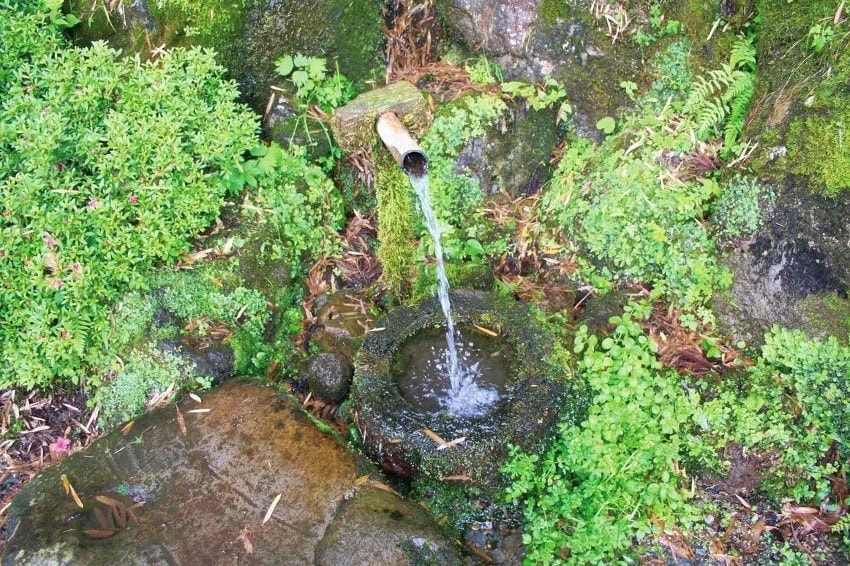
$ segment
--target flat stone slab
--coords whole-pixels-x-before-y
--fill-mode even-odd
[[[273,389],[233,381],[204,396],[201,404],[188,400],[176,407],[161,408],[110,434],[80,452],[45,470],[21,491],[9,509],[8,540],[3,564],[255,564],[311,564],[316,562],[316,550],[339,509],[347,509],[369,485],[357,480],[356,457],[314,426],[293,403],[281,399]],[[389,494],[404,511],[393,513],[399,535],[435,551],[446,544],[448,556],[454,553],[430,522],[422,520],[421,509],[396,495]],[[377,535],[388,548],[380,554],[382,565],[386,556],[404,556],[399,537],[383,531]],[[322,554],[344,552],[337,537],[322,544]],[[65,475],[84,507],[80,508],[62,486]],[[267,523],[262,522],[277,494],[280,498]]]

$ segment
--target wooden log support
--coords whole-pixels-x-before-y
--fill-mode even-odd
[[[401,81],[362,94],[345,106],[336,110],[331,123],[331,127],[335,140],[344,152],[350,153],[372,144],[377,137],[376,122],[379,116],[387,112],[394,112],[414,137],[422,136],[430,122],[430,114],[426,101],[416,87],[406,81]]]

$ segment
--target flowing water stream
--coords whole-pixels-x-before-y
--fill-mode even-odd
[[[444,357],[445,364],[437,364],[437,371],[448,376],[451,387],[438,400],[442,408],[458,416],[471,416],[487,412],[500,397],[494,389],[480,387],[477,381],[481,374],[481,363],[461,364],[457,344],[457,336],[449,296],[449,285],[443,257],[440,228],[430,198],[428,176],[426,172],[420,175],[408,175],[412,186],[418,197],[428,230],[434,241],[438,286],[438,296],[446,321],[446,340],[447,346]]]

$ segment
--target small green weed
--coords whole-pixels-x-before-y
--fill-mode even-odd
[[[311,124],[316,123],[321,129],[330,149],[330,154],[319,159],[324,169],[328,172],[342,153],[333,141],[323,120],[317,118],[310,112],[313,106],[317,107],[324,113],[329,113],[354,98],[355,90],[353,84],[340,73],[338,63],[332,75],[327,68],[327,61],[322,58],[297,55],[286,55],[276,60],[275,65],[276,72],[280,77],[288,79],[295,88],[295,102],[299,113],[296,125],[290,137],[291,144],[300,132],[310,145],[314,143],[311,131]]]
[[[496,64],[491,62],[484,56],[474,60],[474,62],[466,67],[469,74],[469,81],[480,84],[491,84],[504,82],[503,76],[501,68]]]
[[[643,332],[640,322],[648,313],[647,306],[629,305],[623,317],[610,319],[617,329],[601,340],[581,327],[576,334],[574,351],[581,356],[578,368],[580,378],[587,380],[594,395],[587,419],[581,426],[563,426],[553,446],[542,455],[529,455],[513,450],[513,459],[505,469],[513,481],[507,496],[509,502],[520,501],[524,503],[526,523],[524,541],[529,551],[528,560],[534,563],[601,563],[626,556],[635,538],[641,538],[657,530],[650,518],[668,525],[688,523],[696,518],[684,478],[677,473],[676,464],[683,449],[681,433],[690,425],[690,400],[681,387],[677,373],[662,368],[655,356],[653,344]]]
[[[682,27],[680,22],[676,20],[666,20],[660,3],[655,3],[650,7],[649,16],[649,30],[640,30],[633,34],[632,39],[637,45],[644,46],[648,46],[666,36],[674,36],[680,33]]]
[[[305,149],[299,145],[283,149],[275,144],[256,148],[254,154],[258,159],[245,163],[256,170],[258,190],[253,194],[247,195],[242,205],[242,214],[262,225],[268,225],[277,237],[264,242],[260,252],[262,259],[286,261],[295,274],[302,272],[304,259],[311,256],[318,257],[324,254],[333,255],[339,248],[337,233],[345,222],[342,198],[335,186],[322,169],[310,163]]]

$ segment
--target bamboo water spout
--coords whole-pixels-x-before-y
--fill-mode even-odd
[[[428,160],[424,152],[398,117],[394,112],[386,112],[378,117],[376,124],[376,129],[379,137],[392,154],[394,158],[407,175],[414,177],[423,177],[427,172]]]

